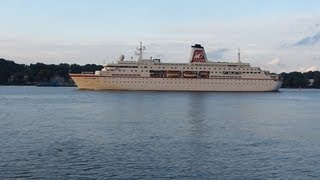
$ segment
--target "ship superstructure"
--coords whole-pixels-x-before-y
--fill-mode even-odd
[[[191,53],[188,63],[163,63],[158,59],[143,59],[143,52],[145,48],[140,41],[140,45],[137,49],[138,61],[126,61],[124,55],[121,55],[117,63],[113,63],[105,64],[102,70],[96,71],[95,73],[69,74],[75,82],[79,89],[98,90],[142,90],[165,91],[278,91],[282,84],[282,80],[280,76],[261,69],[257,67],[251,67],[249,63],[242,63],[240,57],[240,49],[238,53],[238,62],[212,62],[207,60],[206,54],[204,49],[199,43],[191,47]]]

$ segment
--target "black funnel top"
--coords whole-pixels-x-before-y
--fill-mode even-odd
[[[190,47],[194,48],[204,48],[199,44],[195,44],[196,45]]]

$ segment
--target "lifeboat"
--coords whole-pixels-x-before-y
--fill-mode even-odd
[[[208,71],[200,71],[199,74],[200,76],[204,76],[209,75],[210,72]]]
[[[208,78],[210,73],[209,71],[200,71],[199,74],[200,77],[204,78]]]
[[[196,78],[197,76],[197,72],[195,71],[186,71],[183,73],[183,77],[188,78]]]
[[[180,77],[181,72],[179,71],[167,71],[166,76],[169,78],[176,78]]]

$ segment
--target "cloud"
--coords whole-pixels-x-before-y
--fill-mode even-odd
[[[280,58],[277,57],[271,60],[271,61],[266,64],[268,65],[280,65]]]
[[[208,59],[215,61],[221,61],[236,62],[238,58],[236,47],[241,46],[241,61],[274,72],[288,72],[296,70],[300,67],[305,67],[301,70],[305,71],[311,67],[320,67],[320,55],[319,46],[304,45],[320,42],[320,32],[319,25],[320,15],[303,16],[295,14],[287,17],[257,19],[253,18],[252,21],[245,20],[210,23],[203,22],[198,26],[193,27],[188,24],[184,25],[179,23],[162,28],[158,28],[153,32],[147,32],[146,34],[134,36],[126,35],[120,37],[114,34],[107,36],[87,36],[83,37],[44,36],[38,35],[34,37],[30,36],[20,35],[0,34],[0,55],[6,58],[16,60],[20,63],[33,63],[39,61],[46,63],[59,63],[63,62],[84,64],[91,63],[101,64],[104,59],[108,62],[112,62],[117,60],[120,54],[124,54],[129,61],[132,55],[135,59],[134,52],[136,47],[142,40],[147,49],[144,55],[145,58],[161,58],[161,62],[184,63],[188,62],[191,44],[198,43],[205,47]]]
[[[307,68],[306,71],[306,72],[311,71],[315,71],[319,69],[315,66],[311,66]]]
[[[75,44],[68,42],[59,42],[54,44],[57,46],[72,46]]]
[[[294,46],[305,46],[314,45],[320,43],[320,32],[317,33],[312,36],[309,36],[302,39],[295,43]]]
[[[319,70],[318,67],[313,65],[313,66],[306,67],[302,67],[298,68],[297,72],[298,71],[303,72],[315,71],[318,71]]]

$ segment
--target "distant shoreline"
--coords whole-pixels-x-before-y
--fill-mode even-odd
[[[43,85],[29,84],[0,84],[0,86],[28,86],[43,87],[78,87],[75,85]]]
[[[11,86],[24,87],[22,86],[29,87],[40,87],[38,88],[45,87],[54,87],[58,88],[63,87],[73,87],[73,88],[77,87],[76,85],[64,86],[38,86],[34,84],[0,84],[0,88],[2,86]],[[305,90],[319,90],[319,88],[307,87],[303,88],[289,87],[281,87],[280,90],[282,89],[293,90],[300,90],[298,89]],[[124,90],[120,90],[118,91],[122,91]],[[215,92],[214,90],[213,93]]]
[[[39,63],[27,65],[23,64],[17,64],[13,61],[0,58],[0,85],[4,85],[8,86],[12,85],[17,86],[37,86],[37,83],[39,86],[62,87],[75,87],[74,81],[70,78],[69,73],[95,72],[97,70],[101,70],[104,66],[93,64],[87,64],[82,66],[77,64],[72,64],[62,63],[57,65],[55,64],[47,64]],[[283,83],[281,88],[285,88],[292,89],[296,88],[309,89],[320,89],[320,71],[310,71],[308,72],[290,72],[288,73],[284,72],[279,75],[283,78]]]

